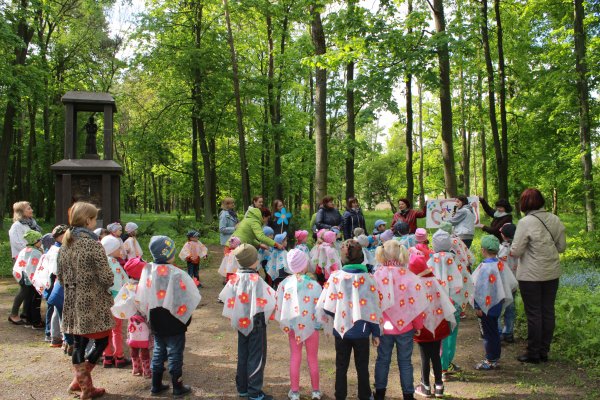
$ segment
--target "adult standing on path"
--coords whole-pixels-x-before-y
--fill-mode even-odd
[[[258,247],[264,246],[271,247],[275,246],[279,249],[284,248],[272,239],[266,236],[263,231],[263,225],[267,224],[272,213],[266,208],[261,209],[254,207],[249,207],[243,220],[238,225],[232,235],[240,239],[241,243],[246,243]],[[229,246],[229,240],[226,245]]]
[[[474,235],[475,222],[476,218],[471,205],[470,205],[466,196],[462,195],[457,196],[457,202],[454,214],[448,222],[454,227],[454,232],[465,244],[469,249],[472,243]]]
[[[13,223],[8,231],[11,250],[11,256],[14,263],[20,251],[26,247],[27,243],[24,237],[25,233],[31,230],[42,232],[41,228],[37,223],[33,217],[33,210],[29,202],[25,201],[21,201],[13,204]],[[19,292],[15,296],[11,313],[8,318],[9,322],[19,325],[23,325],[27,322],[19,315],[19,309],[24,302],[26,303],[25,310],[33,299],[25,299],[29,292],[26,287],[25,283],[21,283]]]
[[[261,209],[263,208],[264,201],[264,197],[261,195],[257,195],[253,197],[252,202],[252,203],[248,208],[245,215],[244,214],[244,218],[252,208]]]
[[[317,231],[321,229],[326,229],[330,230],[333,229],[341,230],[343,223],[342,216],[334,204],[333,197],[331,196],[325,196],[322,200],[318,211],[316,217],[316,227]]]
[[[221,206],[222,210],[219,215],[219,224],[220,242],[221,246],[225,246],[227,242],[232,235],[239,222],[238,217],[235,210],[235,201],[232,197],[227,197],[222,200]]]
[[[275,216],[275,213],[280,212],[285,208],[285,206],[282,200],[277,199],[272,202],[271,215],[270,220],[269,218],[268,226],[272,228],[276,235],[282,233],[287,232],[289,225],[282,220],[281,219],[281,223],[277,223],[279,218]],[[288,231],[288,233],[288,239],[290,236]]]
[[[415,210],[411,208],[411,203],[409,199],[405,198],[398,199],[398,212],[395,213],[390,227],[394,227],[397,222],[406,222],[409,226],[409,234],[415,234],[417,227],[417,218],[426,218],[426,203],[421,210]]]
[[[100,388],[94,388],[91,373],[108,343],[108,337],[114,325],[113,317],[110,309],[114,301],[108,289],[113,285],[114,277],[102,245],[98,241],[98,236],[92,231],[96,226],[98,210],[92,203],[76,202],[70,209],[69,217],[70,227],[65,234],[57,264],[57,279],[64,285],[63,327],[65,332],[74,336],[72,360],[75,376],[68,390],[75,392],[81,391],[80,399],[88,399],[98,397],[104,394],[105,390]],[[94,344],[86,355],[86,348],[90,339],[94,339]]]
[[[354,237],[354,228],[361,228],[367,233],[365,219],[363,214],[360,208],[358,200],[354,197],[347,198],[346,210],[343,216],[343,232],[345,241]]]
[[[517,358],[520,362],[535,363],[547,361],[555,325],[555,310],[554,305],[558,288],[560,273],[559,253],[565,252],[566,246],[565,227],[558,217],[544,210],[545,201],[541,192],[537,189],[530,188],[523,191],[520,198],[520,210],[526,214],[518,223],[511,249],[511,253],[519,259],[517,271],[517,278],[527,318],[528,334],[527,352]]]
[[[476,227],[481,229],[487,233],[496,236],[501,244],[503,240],[500,231],[502,226],[508,223],[512,223],[512,207],[506,199],[500,199],[495,202],[495,209],[490,207],[485,198],[479,197],[480,203],[487,215],[493,218],[489,227],[482,224],[477,224]]]

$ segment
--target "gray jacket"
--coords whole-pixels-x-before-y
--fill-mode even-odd
[[[220,244],[224,247],[235,230],[235,227],[238,221],[233,218],[228,211],[222,210],[219,216],[219,222]]]
[[[467,204],[462,207],[456,211],[455,215],[447,222],[451,223],[454,227],[454,233],[462,240],[469,239],[473,239],[474,235],[475,227],[475,222],[476,218],[473,210],[471,205]]]
[[[529,213],[518,222],[511,248],[511,254],[519,258],[516,277],[520,281],[547,281],[559,278],[560,273],[559,253],[565,252],[566,244],[565,227],[557,216],[541,209]]]

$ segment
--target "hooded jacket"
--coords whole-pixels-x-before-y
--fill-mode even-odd
[[[263,231],[263,220],[261,212],[259,208],[250,207],[246,213],[244,218],[235,230],[232,235],[240,239],[241,243],[246,243],[255,246],[259,246],[261,243],[271,247],[275,244],[274,240],[266,236]],[[229,239],[226,244],[229,245]]]
[[[353,233],[355,228],[361,228],[366,231],[365,219],[360,209],[357,210],[353,209],[349,209],[344,212],[343,218],[343,232],[345,240],[352,239],[354,234]]]
[[[457,210],[455,214],[448,222],[454,226],[454,233],[462,240],[468,239],[473,239],[474,235],[474,227],[476,218],[474,212],[470,204],[464,204],[461,208]]]

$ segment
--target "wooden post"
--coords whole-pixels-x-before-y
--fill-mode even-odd
[[[71,159],[75,158],[76,142],[76,137],[75,133],[76,127],[76,113],[74,109],[74,104],[67,104],[65,108],[65,135],[64,139],[65,143],[64,148],[64,159]]]
[[[111,104],[104,104],[104,127],[103,131],[104,145],[104,160],[113,160],[113,147],[112,143],[113,137],[113,110]]]

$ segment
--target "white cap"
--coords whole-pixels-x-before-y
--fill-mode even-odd
[[[98,228],[93,231],[97,236],[101,236],[100,235],[102,231],[102,228]]]
[[[125,226],[125,231],[126,233],[130,233],[137,230],[138,229],[138,225],[132,222],[128,222]]]
[[[101,243],[105,250],[105,252],[107,256],[111,254],[117,250],[121,247],[121,243],[120,240],[115,237],[111,235],[106,235],[101,241]]]

